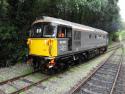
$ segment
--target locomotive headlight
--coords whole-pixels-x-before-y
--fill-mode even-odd
[[[54,59],[50,60],[50,62],[48,64],[48,68],[52,68],[55,64],[56,63]]]
[[[50,60],[49,64],[54,65],[55,65],[55,60],[53,59],[51,60]]]

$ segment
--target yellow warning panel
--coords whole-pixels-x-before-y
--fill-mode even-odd
[[[58,52],[57,43],[57,39],[55,38],[29,38],[27,42],[27,43],[29,46],[29,54],[31,55],[46,56],[51,56],[49,57],[53,56],[57,56],[57,50]]]

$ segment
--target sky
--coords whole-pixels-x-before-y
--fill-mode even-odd
[[[120,8],[120,13],[121,17],[125,22],[125,0],[119,0],[119,3],[118,4]]]

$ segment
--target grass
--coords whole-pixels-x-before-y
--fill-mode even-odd
[[[125,30],[121,30],[123,31],[116,32],[116,35],[118,35],[120,40],[121,40],[125,39]]]

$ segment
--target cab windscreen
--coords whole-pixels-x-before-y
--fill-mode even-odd
[[[51,38],[56,36],[55,28],[56,27],[50,24],[52,23],[47,23],[43,22],[45,23],[41,22],[43,23],[37,23],[32,26],[30,32],[30,37],[33,38]]]

